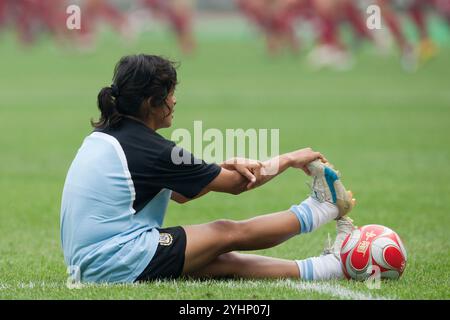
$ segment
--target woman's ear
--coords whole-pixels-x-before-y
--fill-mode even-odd
[[[140,115],[145,119],[149,118],[149,117],[153,116],[154,112],[154,111],[151,105],[151,98],[147,98],[142,102],[140,110]]]
[[[147,111],[151,114],[154,114],[155,112],[153,107],[152,106],[152,98],[150,97],[145,100],[147,109],[149,110]]]

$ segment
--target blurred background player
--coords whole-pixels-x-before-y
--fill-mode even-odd
[[[264,34],[266,41],[267,49],[270,55],[277,55],[282,49],[287,48],[291,50],[291,52],[296,53],[299,51],[299,40],[296,34],[295,25],[296,20],[305,10],[304,5],[308,2],[305,0],[236,0],[236,5],[249,21],[256,25],[259,30]]]
[[[411,17],[419,32],[420,41],[418,49],[419,58],[419,62],[423,63],[435,57],[438,53],[438,49],[432,40],[427,26],[427,15],[429,7],[432,1],[424,0],[412,0],[409,7],[409,13]]]
[[[347,69],[351,66],[352,62],[351,54],[342,40],[339,33],[340,8],[341,4],[336,0],[310,0],[312,8],[316,17],[319,29],[318,46],[309,53],[308,60],[310,64],[317,68],[328,66],[336,67],[340,69]]]
[[[299,49],[299,40],[296,34],[295,26],[295,22],[298,16],[300,16],[304,10],[303,5],[306,1],[296,0],[266,0],[268,33],[268,46],[272,53],[277,53],[282,49],[286,47],[294,53],[298,53]]]
[[[301,50],[301,36],[312,34],[315,43],[307,58],[308,62],[318,69],[325,67],[340,70],[347,70],[353,65],[355,49],[360,43],[367,42],[386,51],[389,38],[385,30],[391,33],[401,55],[401,62],[406,70],[416,70],[417,66],[431,60],[438,52],[438,47],[433,41],[429,28],[429,16],[442,18],[446,22],[450,22],[450,1],[446,0],[249,0],[237,0],[230,2],[219,0],[200,1],[184,0],[143,0],[137,1],[93,0],[78,0],[72,3],[68,0],[0,0],[0,26],[2,30],[12,27],[21,43],[27,45],[33,44],[40,35],[49,35],[58,41],[67,40],[84,49],[93,49],[100,24],[111,26],[113,30],[128,40],[138,34],[131,26],[140,26],[142,30],[147,30],[144,25],[149,23],[149,11],[159,20],[169,24],[174,32],[182,52],[186,54],[194,53],[196,45],[193,27],[194,13],[198,7],[201,15],[215,9],[215,3],[227,8],[221,17],[234,16],[238,10],[263,34],[268,52],[272,57],[286,51],[296,54]],[[369,4],[378,4],[381,9],[384,30],[369,30],[366,24],[367,14],[366,10]],[[81,10],[81,30],[67,30],[66,25],[67,14],[65,8],[71,4],[78,4]],[[413,23],[420,38],[416,41],[408,36],[404,18]]]
[[[195,4],[195,0],[142,0],[144,6],[152,10],[153,13],[156,17],[168,22],[175,34],[180,47],[184,54],[189,54],[193,52],[196,46],[195,39],[193,33],[193,17]]]
[[[424,0],[392,1],[382,0],[378,0],[383,18],[390,30],[396,43],[402,54],[402,65],[407,70],[414,71],[417,67],[418,63],[424,63],[437,55],[438,51],[437,47],[432,41],[427,28],[427,10],[431,8],[432,1]],[[412,21],[416,27],[420,38],[418,46],[415,45],[407,39],[403,25],[398,13],[403,12],[410,16]]]
[[[339,27],[344,21],[350,23],[358,39],[372,40],[372,35],[366,27],[362,14],[353,1],[348,0],[238,0],[237,5],[247,18],[259,27],[266,37],[268,50],[271,55],[279,53],[282,48],[287,47],[296,54],[299,48],[299,40],[296,34],[296,22],[300,20],[313,22],[318,32],[318,46],[309,56],[310,63],[317,67],[330,66],[350,66],[351,57],[349,52],[340,37]]]
[[[341,69],[347,69],[353,65],[351,52],[347,46],[342,40],[340,32],[340,26],[344,23],[348,23],[353,31],[358,42],[365,40],[374,41],[373,37],[366,26],[363,15],[357,6],[355,1],[351,0],[309,0],[312,9],[316,17],[320,32],[318,41],[319,41],[318,47],[311,52],[309,56],[310,63],[317,67],[329,66]]]
[[[92,48],[95,44],[95,36],[97,32],[97,27],[101,22],[106,23],[112,27],[117,32],[122,35],[125,39],[129,39],[132,35],[130,30],[128,27],[128,23],[126,15],[110,1],[104,0],[85,0],[81,3],[82,17],[81,29],[80,31],[78,40],[82,48],[87,49]]]
[[[433,5],[438,13],[446,20],[449,25],[450,23],[450,1],[446,0],[432,0]]]
[[[6,2],[9,0],[0,0],[0,28],[4,27],[4,26],[6,23]]]
[[[237,7],[245,17],[259,29],[263,33],[266,38],[267,49],[270,54],[272,54],[274,50],[273,47],[270,29],[269,16],[269,11],[266,6],[265,0],[236,0]]]
[[[15,26],[19,41],[25,45],[29,45],[33,43],[39,34],[46,33],[56,37],[60,36],[64,31],[61,27],[61,25],[65,24],[65,13],[64,0],[45,1],[35,0],[0,0],[0,26],[4,25],[8,22]]]

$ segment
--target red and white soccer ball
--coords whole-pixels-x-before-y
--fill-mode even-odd
[[[406,266],[407,258],[407,254],[404,246],[399,236],[392,230],[384,226],[378,225],[366,225],[355,230],[347,236],[343,243],[340,254],[344,273],[347,278],[362,281],[367,279],[378,272],[381,279],[398,279],[402,274]]]

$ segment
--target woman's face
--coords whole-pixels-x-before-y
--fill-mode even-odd
[[[174,114],[176,102],[175,90],[172,90],[166,99],[166,103],[167,107],[165,109],[164,127],[167,128],[171,126],[172,125],[172,121],[174,117],[173,113]]]
[[[156,109],[156,116],[157,122],[155,126],[156,129],[164,128],[168,128],[171,127],[172,123],[174,110],[176,103],[176,99],[174,90],[172,90],[167,97],[165,101],[165,104],[157,108]]]

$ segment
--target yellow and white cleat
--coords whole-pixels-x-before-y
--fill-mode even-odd
[[[357,227],[353,225],[353,220],[346,216],[345,217],[339,218],[336,222],[336,237],[334,243],[332,244],[328,233],[328,243],[323,253],[324,254],[333,254],[340,261],[340,252],[344,241],[346,237],[356,229]]]
[[[319,159],[310,163],[307,167],[313,177],[313,181],[311,187],[312,190],[311,197],[320,202],[329,202],[334,204],[338,207],[339,211],[338,219],[344,216],[352,210],[356,202],[351,191],[347,191],[341,181],[339,172],[333,169],[332,165],[328,163],[322,163]]]
[[[437,46],[434,42],[429,39],[425,39],[420,42],[419,47],[419,59],[421,64],[423,64],[431,60],[437,56],[439,52],[439,50]]]

